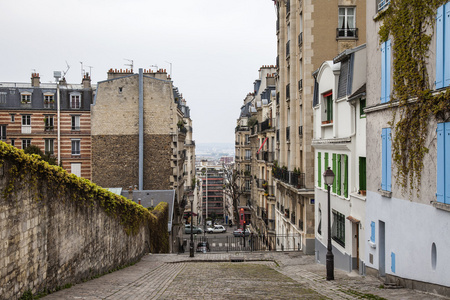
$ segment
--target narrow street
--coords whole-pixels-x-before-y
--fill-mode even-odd
[[[374,299],[414,299],[421,300],[442,299],[446,298],[407,289],[387,289],[381,288],[382,284],[378,279],[370,276],[361,277],[355,274],[348,274],[339,270],[335,270],[335,281],[329,282],[325,280],[325,267],[314,263],[314,257],[302,255],[298,252],[283,253],[278,252],[252,253],[214,253],[208,254],[196,253],[194,258],[190,258],[188,252],[181,255],[173,254],[150,254],[144,257],[139,263],[127,268],[49,295],[43,298],[47,300],[54,299],[359,299],[363,298]]]

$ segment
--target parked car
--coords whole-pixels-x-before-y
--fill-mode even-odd
[[[196,250],[196,252],[201,252],[203,253],[210,252],[210,250],[209,243],[204,241],[202,242],[198,242]]]
[[[209,233],[221,233],[226,232],[226,230],[224,226],[222,225],[214,225],[214,227],[211,227],[207,228],[206,232]]]
[[[242,237],[243,235],[243,229],[241,228],[236,229],[234,232],[233,230],[233,235],[236,237]],[[247,229],[245,231],[245,236],[249,236],[250,235],[250,231],[251,230]]]
[[[192,233],[195,234],[199,234],[203,233],[203,231],[200,227],[194,226],[192,228]],[[186,224],[185,227],[185,234],[190,234],[191,232],[191,226],[190,224]]]

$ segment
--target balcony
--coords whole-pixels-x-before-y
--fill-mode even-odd
[[[298,45],[301,46],[303,42],[303,32],[301,32],[298,36]]]
[[[299,219],[298,226],[301,231],[303,231],[303,221]]]
[[[303,134],[303,126],[299,126],[299,136],[302,136]]]
[[[242,158],[246,161],[250,161],[251,160],[251,156],[244,156],[244,158]]]
[[[378,11],[379,11],[385,8],[386,7],[390,4],[390,0],[377,0],[377,5]]]
[[[267,162],[270,163],[272,163],[274,160],[274,152],[264,151],[262,153],[262,159]]]
[[[293,225],[296,225],[296,221],[295,218],[296,220],[295,216],[295,212],[292,212],[291,216],[290,221]]]
[[[289,141],[290,139],[290,127],[288,127],[290,126],[286,127],[286,141]]]
[[[290,41],[291,40],[287,41],[286,46],[286,57],[287,59],[290,55]]]
[[[44,109],[54,109],[54,102],[44,102]]]
[[[277,129],[276,132],[276,141],[279,142],[280,140],[280,136],[279,131],[281,130]]]
[[[276,97],[276,104],[278,107],[279,104],[280,96],[279,92],[277,92]]]
[[[288,16],[290,12],[290,0],[287,0],[286,3],[286,16]]]
[[[301,90],[302,90],[303,87],[302,80],[301,78],[298,82],[298,89]]]
[[[358,37],[358,28],[346,28],[348,29],[341,28],[337,28],[336,31],[336,39],[344,39],[348,38],[353,39],[357,39]]]
[[[294,188],[301,189],[305,188],[305,173],[302,173],[289,171],[284,167],[285,168],[276,167],[274,166],[272,170],[275,178],[285,183],[294,187]]]
[[[269,118],[262,122],[263,123],[258,124],[259,130],[261,132],[272,128],[274,123],[274,120],[273,120]]]
[[[286,87],[286,100],[289,100],[290,98],[290,84],[287,84]]]

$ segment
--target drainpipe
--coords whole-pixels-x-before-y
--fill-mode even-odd
[[[57,163],[59,167],[61,164],[61,144],[60,137],[61,133],[60,126],[61,128],[60,115],[60,85],[58,80],[57,83],[57,150]]]
[[[139,190],[143,191],[143,169],[144,155],[143,151],[144,145],[144,136],[143,132],[144,128],[143,119],[143,70],[141,67],[139,70]]]

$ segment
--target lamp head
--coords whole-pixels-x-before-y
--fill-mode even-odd
[[[332,171],[330,167],[328,167],[323,174],[324,182],[328,185],[332,185],[334,180],[335,175],[333,171]]]

